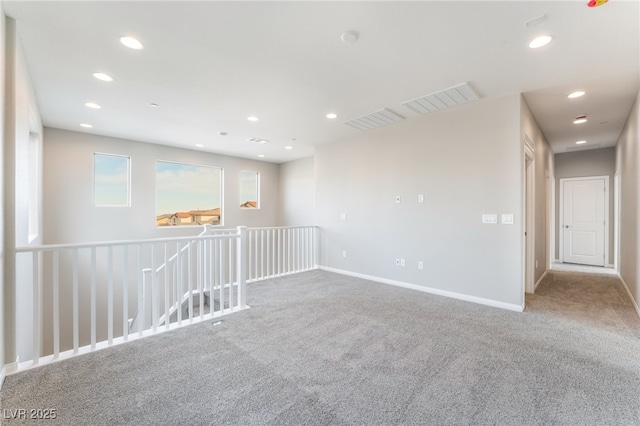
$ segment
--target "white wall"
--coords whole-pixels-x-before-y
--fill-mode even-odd
[[[537,263],[534,267],[534,283],[538,281],[546,270],[547,260],[550,255],[549,251],[551,206],[550,199],[550,186],[553,178],[554,162],[554,156],[552,150],[523,96],[521,102],[521,138],[523,142],[527,136],[534,144],[535,167],[534,190],[535,196],[534,219],[535,223],[534,248],[535,255],[533,260]]]
[[[280,213],[280,224],[288,226],[303,226],[315,224],[314,212],[315,206],[315,172],[314,157],[309,157],[298,160],[280,164],[280,191],[282,203]]]
[[[33,305],[31,280],[33,268],[31,259],[24,257],[15,258],[15,247],[31,244],[37,244],[41,241],[40,236],[29,231],[29,217],[30,209],[35,208],[34,223],[40,225],[42,216],[40,206],[33,206],[32,201],[29,197],[30,188],[41,180],[41,149],[33,161],[30,161],[30,142],[31,134],[42,134],[42,129],[37,104],[20,44],[16,34],[15,20],[8,18],[4,21],[5,36],[3,70],[5,74],[4,100],[3,181],[3,250],[4,268],[3,272],[4,322],[3,327],[4,339],[4,364],[12,364],[32,351],[32,341],[20,337],[32,334],[33,329],[32,312]]]
[[[15,243],[17,247],[32,245],[42,244],[42,207],[41,203],[42,173],[42,127],[36,99],[19,41],[16,48],[15,101],[15,200]],[[21,360],[29,359],[32,352],[32,339],[21,338],[33,335],[33,286],[31,285],[33,273],[33,262],[31,256],[20,255],[16,257],[16,318],[17,354]],[[30,224],[31,209],[35,210],[36,224]],[[35,189],[38,202],[34,204],[31,193]]]
[[[555,154],[556,197],[556,223],[560,225],[560,179],[595,176],[609,176],[609,188],[607,188],[609,201],[609,263],[613,265],[614,241],[614,176],[616,172],[616,157],[615,148],[607,148],[564,153]],[[557,225],[555,234],[556,254],[557,259],[560,258],[559,235],[560,227]]]
[[[635,303],[636,309],[640,316],[640,286],[638,270],[640,259],[640,174],[640,92],[637,97],[626,124],[618,140],[616,148],[616,171],[620,180],[620,262],[619,273],[627,286]]]
[[[522,256],[522,149],[520,139],[520,95],[512,95],[503,98],[484,100],[445,112],[424,115],[378,129],[364,132],[354,138],[316,147],[316,221],[321,229],[320,264],[325,267],[447,292],[513,308],[523,306]],[[482,213],[513,213],[516,225],[482,225]],[[406,267],[395,266],[395,258],[405,258]],[[425,194],[425,203],[417,203],[418,194]],[[424,270],[417,270],[418,261],[424,262]],[[395,196],[401,196],[401,203],[395,203]],[[341,213],[346,213],[346,221],[341,220]]]
[[[3,312],[0,312],[0,388],[2,385],[5,373],[5,365],[12,361],[6,361],[5,354],[5,340],[10,333],[5,333],[5,315],[7,312],[4,295],[5,291],[4,278],[5,271],[4,270],[5,249],[4,234],[4,208],[5,204],[4,197],[4,158],[5,136],[4,116],[5,112],[5,70],[6,66],[5,53],[5,48],[6,40],[5,33],[6,29],[5,24],[5,17],[2,2],[0,2],[0,105],[0,135],[1,139],[0,160],[0,308]]]
[[[155,187],[156,169],[156,159],[189,164],[223,167],[224,172],[223,229],[243,225],[252,227],[277,225],[279,205],[279,166],[276,164],[146,143],[49,128],[44,129],[44,212],[45,244],[169,237],[199,234],[202,227],[156,227],[156,191]],[[95,152],[128,156],[131,160],[131,207],[93,207],[93,156]],[[259,171],[261,187],[261,209],[241,209],[239,198],[239,170]]]

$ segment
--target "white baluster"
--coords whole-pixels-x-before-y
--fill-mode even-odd
[[[123,299],[122,301],[123,305],[122,306],[123,336],[123,340],[126,341],[128,340],[128,334],[129,330],[128,321],[128,305],[129,279],[128,275],[129,271],[129,252],[129,248],[127,244],[123,248],[123,274],[122,295]]]
[[[73,251],[73,262],[72,266],[73,282],[73,294],[72,298],[73,320],[73,353],[76,354],[78,353],[79,345],[79,311],[78,288],[78,250],[76,247]]]
[[[244,309],[246,306],[246,284],[245,269],[246,265],[244,264],[245,260],[245,249],[247,234],[247,227],[238,227],[238,237],[236,241],[236,245],[237,251],[236,250],[237,269],[236,273],[238,292],[238,305],[240,309]]]
[[[55,250],[53,253],[52,265],[53,281],[53,337],[54,355],[54,359],[59,358],[60,346],[60,310],[59,287],[59,251]]]
[[[96,344],[96,317],[97,313],[96,290],[97,285],[96,282],[97,278],[96,267],[96,248],[92,246],[91,251],[91,257],[90,284],[91,288],[90,303],[90,313],[91,317],[90,321],[91,333],[91,350],[95,350]]]
[[[107,335],[108,339],[108,344],[110,347],[113,343],[114,309],[114,294],[113,271],[113,246],[108,246],[108,254],[107,287],[108,291],[107,300],[107,312],[108,316],[107,323],[108,331]]]
[[[42,338],[41,327],[42,297],[42,284],[40,278],[39,268],[40,262],[40,251],[33,251],[32,254],[33,302],[33,325],[32,360],[34,364],[38,364],[40,357],[40,343]]]

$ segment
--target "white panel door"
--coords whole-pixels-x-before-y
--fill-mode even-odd
[[[605,179],[601,178],[580,180],[568,180],[563,182],[563,262],[600,266],[604,266],[605,208]]]

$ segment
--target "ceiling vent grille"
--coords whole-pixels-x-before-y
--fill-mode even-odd
[[[596,143],[598,144],[586,144],[575,146],[569,147],[564,150],[567,152],[580,151],[584,150],[595,149],[601,148],[601,143]]]
[[[359,130],[366,130],[379,127],[397,122],[406,118],[386,108],[345,122],[343,123]]]
[[[423,113],[434,112],[478,100],[480,97],[470,85],[466,82],[447,89],[432,93],[422,97],[401,103],[402,105],[419,114]]]

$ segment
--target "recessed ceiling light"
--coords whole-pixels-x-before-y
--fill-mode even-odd
[[[258,155],[258,157],[262,158],[266,157],[262,154]]]
[[[584,91],[576,91],[571,93],[570,93],[567,97],[571,99],[577,98],[582,96],[586,94],[585,93]]]
[[[586,144],[586,141],[584,140],[580,140],[582,141],[577,141],[576,143],[577,145]]]
[[[581,116],[576,116],[575,120],[572,122],[575,124],[581,124],[587,122],[587,116],[585,115],[579,115]]]
[[[79,125],[82,127],[85,128],[90,128],[94,127],[90,124],[83,123]]]
[[[89,108],[96,109],[100,109],[101,107],[101,106],[95,103],[91,102],[87,102],[86,104],[85,102],[85,106]]]
[[[150,103],[149,106],[154,108],[158,108],[159,106],[159,104],[155,103]]]
[[[529,45],[530,48],[538,48],[542,47],[546,45],[552,41],[552,37],[548,35],[543,35],[538,37],[537,37],[530,42]]]
[[[102,81],[109,82],[113,81],[113,78],[107,74],[106,73],[96,72],[92,75],[97,79],[98,79]]]
[[[346,43],[354,43],[358,40],[359,36],[358,32],[352,31],[347,31],[341,34],[341,40]]]
[[[254,122],[255,122],[259,121],[258,117],[254,116],[251,116],[247,117],[247,120]]]
[[[333,113],[328,113],[326,116],[326,118],[330,119],[334,119],[337,118],[337,114]]]
[[[205,146],[202,144],[195,144],[195,146],[201,148]]]
[[[290,150],[294,149],[293,148],[292,146],[286,146],[285,149]]]
[[[225,136],[229,134],[226,132],[219,132],[220,137],[221,136]]]
[[[144,48],[144,45],[138,40],[132,37],[128,36],[120,37],[120,41],[123,45],[132,49],[139,50]]]

